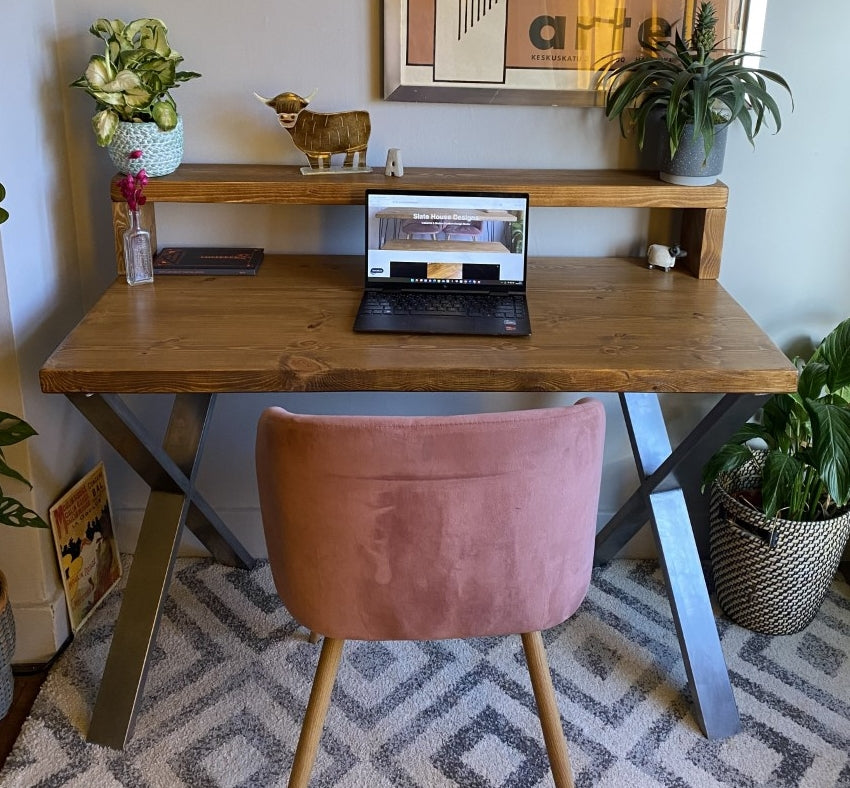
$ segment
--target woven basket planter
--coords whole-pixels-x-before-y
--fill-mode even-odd
[[[144,168],[148,176],[162,176],[173,172],[181,163],[183,155],[183,124],[182,117],[178,116],[177,126],[170,131],[161,131],[154,122],[140,123],[120,122],[110,143],[107,148],[112,162],[119,172],[136,175],[140,169]],[[138,159],[128,159],[128,154],[135,150],[141,150],[143,155]]]
[[[0,572],[0,719],[4,718],[10,709],[13,697],[14,685],[11,662],[15,649],[15,629],[12,608],[9,601],[7,584],[4,576]]]
[[[720,475],[712,488],[711,499],[710,554],[718,602],[726,615],[740,625],[757,632],[773,635],[790,634],[804,629],[815,617],[834,577],[850,532],[850,511],[829,520],[810,522],[770,519],[732,496],[736,491],[761,488],[762,455],[758,455],[735,472]]]

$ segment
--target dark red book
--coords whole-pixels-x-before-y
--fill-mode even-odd
[[[255,275],[264,257],[264,248],[201,247],[165,247],[155,256],[153,264],[155,275]]]

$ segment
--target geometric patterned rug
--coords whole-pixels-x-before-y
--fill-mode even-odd
[[[815,621],[800,634],[771,638],[743,630],[718,614],[718,626],[744,730],[730,739],[709,741],[699,732],[688,705],[686,677],[660,572],[656,562],[616,560],[595,571],[587,599],[572,620],[543,634],[578,787],[615,786],[850,788],[850,586],[837,577]],[[52,668],[0,776],[2,788],[49,786],[168,788],[180,785],[216,788],[285,785],[319,651],[283,609],[275,593],[267,562],[246,573],[202,559],[178,560],[134,734],[123,753],[86,743],[85,736],[121,593],[114,592]],[[346,644],[311,785],[374,788],[552,786],[552,781],[519,637],[458,641]]]

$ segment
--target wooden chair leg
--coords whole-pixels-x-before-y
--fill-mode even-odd
[[[289,782],[289,788],[307,788],[317,751],[345,640],[325,637],[312,687],[294,759]]]
[[[547,659],[541,633],[539,631],[521,634],[524,650],[545,742],[556,788],[574,788],[574,780],[566,742],[563,732]]]

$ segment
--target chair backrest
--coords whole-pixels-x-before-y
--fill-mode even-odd
[[[602,462],[605,417],[601,402],[587,399],[568,407],[446,417],[320,416],[292,414],[278,407],[265,410],[257,426],[256,465],[263,523],[275,585],[289,612],[306,628],[334,638],[380,640],[484,636],[537,631],[563,622],[582,602],[590,581]]]

